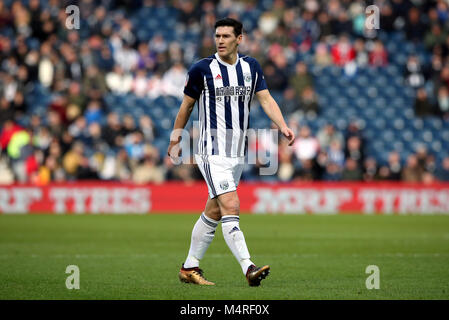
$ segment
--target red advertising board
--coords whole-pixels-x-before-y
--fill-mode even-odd
[[[315,182],[287,184],[241,183],[238,188],[242,213],[271,214],[449,214],[449,184],[434,184],[430,185],[395,183],[329,183]],[[113,214],[186,213],[202,212],[207,198],[207,189],[204,183],[185,184],[172,182],[159,185],[138,185],[96,181],[58,184],[52,184],[47,186],[19,185],[0,186],[0,213],[5,214],[51,213],[58,214],[93,214],[106,213]]]

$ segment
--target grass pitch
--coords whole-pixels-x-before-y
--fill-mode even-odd
[[[217,284],[212,287],[201,287],[178,282],[177,273],[188,252],[191,230],[199,215],[127,215],[123,216],[103,215],[34,215],[14,216],[0,215],[0,299],[187,299],[191,300],[212,299],[250,299],[449,299],[449,216],[374,216],[342,215],[336,216],[242,215],[240,225],[255,264],[271,264],[271,274],[258,288],[249,287],[238,264],[225,243],[219,224],[215,238],[201,264],[207,278]],[[65,283],[68,276],[65,272],[67,265],[77,265],[80,270],[80,290],[67,290]],[[364,284],[368,276],[365,272],[367,265],[377,265],[380,270],[380,289],[368,290]]]

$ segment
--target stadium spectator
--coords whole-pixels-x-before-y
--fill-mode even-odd
[[[187,184],[197,181],[201,179],[201,172],[199,172],[198,166],[193,166],[195,165],[185,163],[175,166],[171,160],[167,155],[164,159],[164,165],[166,170],[165,175],[166,180],[170,180],[181,181]],[[194,163],[192,156],[190,163]]]
[[[101,122],[103,118],[103,114],[100,102],[96,100],[91,100],[87,106],[86,110],[84,114],[85,120],[86,118],[87,125],[90,125],[92,123],[99,123]]]
[[[437,114],[441,116],[444,120],[449,120],[449,92],[447,87],[443,86],[441,86],[438,90],[437,102],[436,109]]]
[[[104,44],[103,43],[101,50],[100,55],[98,58],[98,64],[99,68],[105,72],[106,74],[114,69],[114,61],[111,50],[110,49],[108,45]],[[137,66],[140,67],[140,64]]]
[[[116,49],[113,55],[116,64],[126,73],[133,71],[137,66],[139,61],[139,56],[136,50],[131,47],[127,42],[123,42],[121,47],[116,48]]]
[[[166,95],[173,96],[182,99],[183,95],[182,87],[184,87],[187,75],[187,71],[181,62],[177,62],[162,76],[163,85]]]
[[[137,71],[132,83],[132,92],[137,96],[142,97],[146,95],[148,91],[149,82],[146,71],[143,69],[141,69]]]
[[[107,116],[106,123],[102,129],[103,138],[109,146],[109,147],[114,149],[123,146],[123,137],[122,132],[123,134],[122,127],[118,114],[114,112],[110,112]]]
[[[380,27],[381,29],[389,32],[394,31],[395,27],[394,25],[395,23],[396,18],[393,12],[393,8],[392,8],[391,4],[386,2],[381,8],[380,15]]]
[[[433,175],[437,174],[436,173],[437,165],[435,157],[433,154],[428,154],[425,160],[424,167],[425,172],[431,173]]]
[[[328,123],[323,127],[321,128],[317,134],[317,138],[322,149],[327,149],[333,141],[337,141],[338,142],[340,146],[344,146],[344,142],[345,143],[343,134],[335,129],[334,125],[332,123]]]
[[[374,45],[372,50],[369,54],[369,64],[372,66],[379,67],[383,67],[387,66],[388,62],[388,56],[387,52],[384,47],[383,43],[379,40],[378,40],[374,42]]]
[[[328,13],[324,10],[319,12],[317,16],[317,20],[319,25],[320,35],[319,34],[320,40],[321,40],[327,41],[326,40],[329,36],[333,35],[333,29],[332,27],[330,18]]]
[[[282,103],[280,103],[280,107],[282,112],[285,116],[288,119],[292,117],[298,118],[302,118],[301,105],[298,98],[298,97],[294,88],[290,87],[283,92],[283,94]]]
[[[415,156],[416,156],[418,162],[418,166],[424,171],[426,168],[426,164],[428,159],[431,155],[429,154],[427,149],[425,145],[421,144],[419,144],[416,148]]]
[[[330,162],[326,165],[325,170],[325,171],[322,178],[325,181],[341,181],[342,179],[342,169],[336,163]]]
[[[327,148],[327,153],[329,161],[335,164],[340,168],[343,167],[344,163],[344,159],[345,159],[343,150],[342,149],[342,145],[340,141],[338,140],[332,140]]]
[[[199,55],[201,58],[205,58],[210,56],[214,54],[215,52],[215,43],[213,42],[213,38],[209,35],[204,35],[202,39],[202,43],[201,46],[199,53]]]
[[[365,47],[365,43],[363,39],[359,38],[354,41],[355,59],[356,65],[359,67],[366,67],[370,61],[370,56],[367,51]]]
[[[300,107],[304,114],[316,116],[319,112],[319,109],[318,100],[315,92],[311,86],[306,86],[308,87],[305,87],[301,95],[300,96]]]
[[[145,115],[139,118],[139,128],[140,130],[143,134],[144,140],[146,143],[150,143],[154,141],[155,137],[155,132],[156,130],[154,124],[152,120],[148,115]]]
[[[398,152],[391,152],[388,156],[388,167],[387,165],[388,171],[388,175],[383,175],[388,178],[388,180],[398,181],[401,180],[402,172],[402,167],[400,159],[400,156]]]
[[[122,135],[125,137],[137,131],[139,131],[138,130],[134,117],[130,114],[125,114],[122,119],[122,125],[123,123],[122,131]]]
[[[415,100],[414,105],[415,114],[418,116],[423,117],[435,114],[433,106],[430,102],[428,98],[427,92],[425,88],[419,88],[417,91]]]
[[[301,163],[307,160],[313,160],[317,155],[319,151],[320,146],[318,140],[313,136],[312,136],[310,128],[307,126],[301,126],[299,134],[293,146],[293,149],[297,159],[301,161]]]
[[[76,179],[78,176],[78,170],[84,160],[83,149],[84,147],[82,143],[78,141],[73,146],[71,150],[64,155],[62,162],[64,170],[68,176],[68,179]],[[48,167],[47,169],[46,167],[44,175],[44,181],[49,181]]]
[[[446,157],[442,160],[441,165],[436,171],[436,178],[440,181],[449,182],[449,157]]]
[[[157,164],[159,156],[157,150],[150,146],[146,146],[143,157],[136,166],[132,174],[132,181],[137,184],[158,183],[162,183],[164,180],[164,174],[161,168]]]
[[[82,115],[80,115],[69,125],[68,130],[69,134],[75,138],[76,140],[80,140],[81,141],[87,134],[87,123],[85,117]],[[59,136],[54,134],[54,132],[50,130],[53,136]]]
[[[319,42],[316,46],[314,60],[317,66],[324,67],[331,65],[332,63],[332,57],[330,54],[326,43],[322,42]]]
[[[425,185],[431,184],[435,183],[436,179],[434,175],[432,173],[425,171],[424,170],[422,177],[422,183]]]
[[[148,85],[147,96],[152,99],[156,99],[160,96],[165,94],[164,84],[162,78],[162,76],[160,72],[155,72],[149,80]]]
[[[135,165],[136,163],[144,158],[144,150],[145,146],[142,133],[135,131],[136,132],[129,133],[125,138],[124,143],[124,147],[128,154],[128,156],[131,162],[131,165]]]
[[[377,180],[380,181],[391,181],[392,179],[389,167],[386,165],[381,165],[378,170]]]
[[[40,126],[42,127],[37,128],[37,132],[33,132],[33,143],[35,147],[41,150],[47,150],[49,147],[51,142],[54,138],[51,134],[48,128],[44,126]]]
[[[289,81],[290,86],[294,88],[295,91],[298,96],[302,95],[303,91],[308,87],[313,87],[313,81],[312,77],[308,71],[307,66],[304,62],[300,61],[296,63],[295,68],[295,72],[290,76]]]
[[[351,121],[348,125],[346,129],[345,138],[347,143],[350,138],[355,136],[356,137],[360,140],[360,148],[363,149],[363,141],[364,143],[363,133],[357,121]]]
[[[357,161],[355,159],[351,158],[347,158],[345,164],[345,166],[342,173],[342,180],[345,181],[361,181],[363,177],[363,175],[362,171],[359,166]]]
[[[363,173],[363,181],[367,182],[371,182],[377,180],[378,180],[378,171],[376,159],[372,157],[368,157],[364,162]]]
[[[286,89],[288,84],[288,78],[285,71],[278,68],[274,62],[270,60],[265,64],[263,68],[264,76],[268,87],[274,91],[281,91]]]
[[[296,170],[294,175],[293,180],[300,181],[304,181],[308,182],[316,180],[317,176],[316,173],[316,169],[315,169],[313,160],[309,159],[308,159],[301,161],[301,166]]]
[[[315,165],[317,176],[318,179],[323,180],[326,172],[326,168],[330,162],[329,161],[328,156],[326,150],[320,149],[320,151],[315,159]]]
[[[407,85],[408,85],[415,89],[419,88],[423,86],[425,82],[425,79],[423,69],[421,64],[417,56],[413,55],[411,55],[410,57],[409,55],[405,68],[405,78]]]
[[[423,169],[420,167],[416,155],[412,154],[408,156],[406,164],[402,172],[402,181],[409,182],[421,182],[422,180]]]
[[[107,73],[105,79],[107,87],[114,93],[119,94],[125,94],[131,91],[132,87],[133,79],[131,74],[125,73],[119,65],[115,65],[112,72]]]
[[[15,121],[19,121],[25,114],[27,109],[27,104],[21,91],[17,91],[15,94],[13,99],[11,103],[11,107],[13,111]]]
[[[405,28],[405,32],[408,39],[412,41],[417,42],[423,39],[425,30],[426,30],[424,22],[422,21],[422,17],[420,12],[418,8],[414,7],[413,7],[408,10],[407,18]]]
[[[15,120],[14,113],[14,111],[12,107],[10,102],[4,97],[1,97],[0,100],[0,125],[4,125],[6,122],[13,121]]]
[[[355,59],[355,51],[347,35],[346,34],[342,34],[339,39],[337,43],[333,46],[331,50],[333,61],[334,64],[338,66],[344,66]]]
[[[362,147],[360,138],[357,136],[351,136],[347,141],[346,145],[345,156],[346,159],[351,159],[355,161],[359,169],[363,166],[364,158],[364,152]],[[350,165],[352,166],[352,162]]]
[[[73,120],[77,116],[84,113],[86,106],[87,102],[87,98],[81,88],[80,82],[72,81],[69,86],[67,94],[67,112],[71,110],[71,116],[66,115],[69,120]]]
[[[279,180],[285,182],[290,181],[295,173],[295,168],[293,164],[293,154],[292,150],[288,146],[288,144],[286,140],[282,140],[280,141],[279,150],[279,168],[277,174],[277,178],[278,176]]]
[[[446,30],[442,30],[441,26],[438,24],[433,24],[430,29],[426,34],[424,39],[424,43],[429,50],[429,51],[433,51],[434,47],[436,46],[440,46],[444,45],[448,35]]]

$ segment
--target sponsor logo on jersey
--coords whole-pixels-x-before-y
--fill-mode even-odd
[[[225,86],[227,87],[222,87],[216,88],[216,96],[241,96],[250,95],[251,91],[251,86]]]

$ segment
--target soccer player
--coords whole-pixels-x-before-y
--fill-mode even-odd
[[[208,187],[209,196],[203,212],[194,226],[192,231],[190,249],[179,273],[179,278],[183,282],[205,285],[215,285],[206,279],[198,265],[214,237],[215,231],[221,220],[224,240],[239,263],[250,286],[257,286],[268,274],[270,269],[268,265],[258,267],[251,261],[244,235],[239,226],[239,200],[236,189],[242,173],[247,145],[246,133],[248,128],[249,109],[254,93],[258,99],[264,111],[289,141],[289,145],[293,144],[295,137],[293,132],[286,124],[278,105],[269,93],[260,65],[254,58],[238,54],[238,47],[242,40],[242,23],[229,17],[215,22],[215,41],[217,53],[194,64],[189,71],[184,91],[184,96],[172,130],[184,129],[196,101],[198,102],[200,133],[197,153],[195,159]],[[179,139],[171,138],[167,154],[173,159],[180,157]]]

